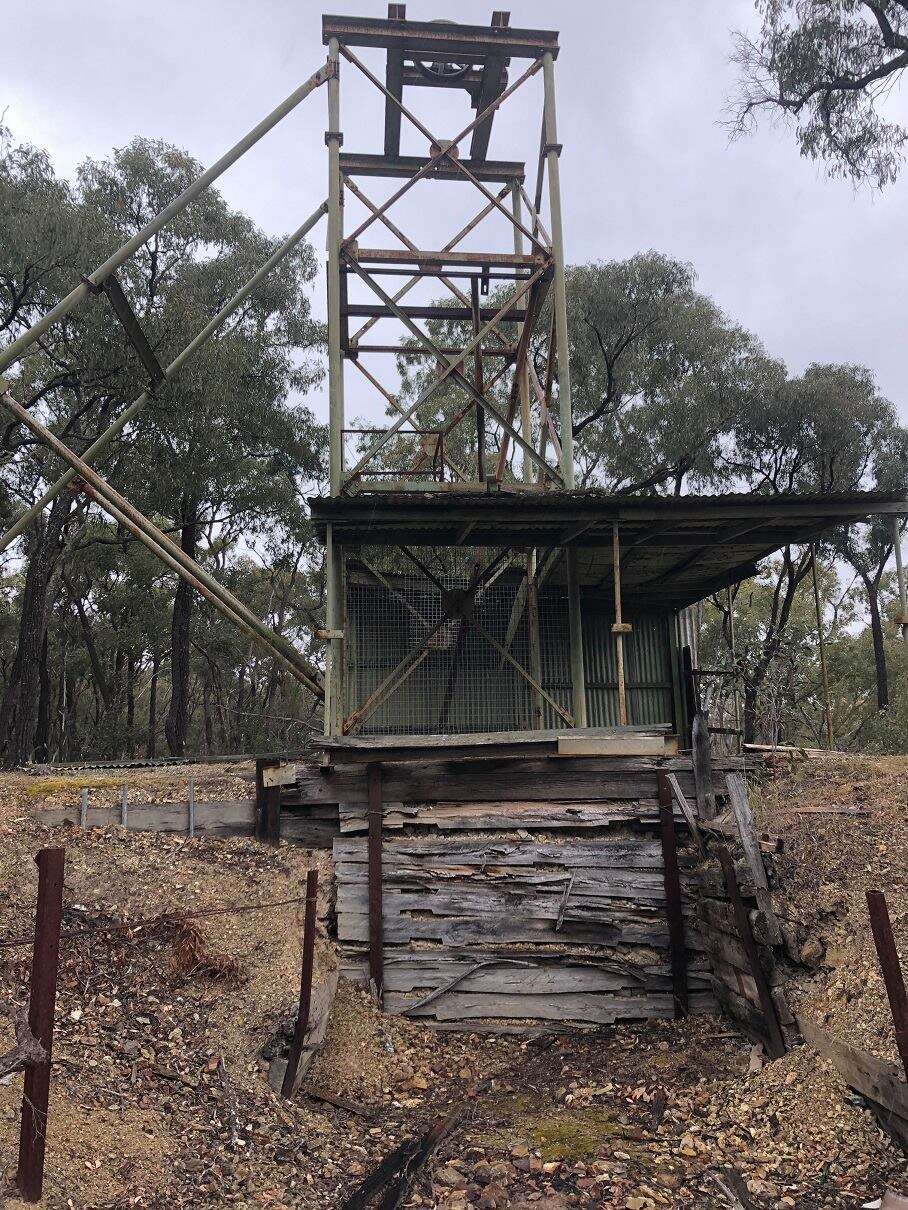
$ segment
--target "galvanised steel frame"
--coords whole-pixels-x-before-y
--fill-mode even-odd
[[[405,5],[390,4],[387,20],[324,16],[323,37],[333,70],[328,81],[328,294],[330,489],[332,497],[379,486],[445,490],[436,478],[449,472],[460,491],[500,485],[508,471],[510,446],[521,451],[519,487],[574,489],[571,398],[554,72],[559,36],[553,31],[511,29],[507,12],[495,12],[490,27],[406,20]],[[465,592],[445,595],[449,615],[478,630],[531,685],[539,720],[545,699],[569,725],[587,725],[576,548],[566,543],[573,712],[563,711],[542,688],[536,593],[551,564],[540,566],[535,549],[523,554],[526,575],[515,603],[510,634],[526,609],[530,636],[530,669],[525,668],[476,621],[470,606],[472,597],[513,555],[508,549],[484,560],[478,551]],[[330,637],[325,689],[325,731],[334,735],[352,731],[418,667],[432,637],[431,631],[363,704],[344,702],[345,551],[326,526],[327,633]],[[440,249],[421,249],[390,216],[390,212],[419,182],[460,181],[482,194],[483,207]],[[527,196],[523,163],[486,159],[492,123],[496,111],[537,74],[542,75],[544,96],[535,196]],[[340,62],[343,58],[385,98],[384,154],[343,153],[340,117]],[[397,414],[348,468],[344,463],[344,436],[363,431],[345,429],[344,364],[349,360]],[[477,116],[451,139],[437,137],[403,101],[403,86],[462,88],[470,94]],[[365,354],[425,355],[436,363],[437,375],[406,407],[363,361]],[[513,232],[513,250],[458,251],[459,244],[493,211],[505,215]],[[453,385],[465,398],[439,431],[430,433],[418,429],[419,410],[445,385]],[[445,455],[445,440],[470,415],[476,418],[476,467],[469,470]],[[540,382],[528,352],[550,289],[553,303],[547,365]],[[445,318],[470,325],[471,335],[462,346],[440,347],[418,321]],[[454,297],[451,306],[415,307],[403,301],[415,285],[434,278]],[[363,340],[380,319],[396,319],[410,338],[406,344],[368,344]],[[382,456],[412,433],[413,459],[394,484]],[[404,180],[385,202],[376,204],[356,180],[365,176]],[[425,156],[401,156],[400,139],[403,118],[426,142]],[[367,215],[348,236],[342,230],[345,192],[364,206]],[[384,48],[387,56],[384,82],[372,72],[353,48]],[[512,282],[512,293],[496,309],[479,305],[491,280]],[[379,223],[401,247],[365,247],[361,239]],[[348,302],[348,283],[362,281],[376,300],[366,305]],[[502,412],[490,391],[511,373],[508,405]],[[557,380],[560,439],[549,412]],[[546,180],[548,186],[549,232],[539,217]],[[510,59],[530,61],[509,85]],[[407,278],[395,292],[380,280],[398,274]],[[519,324],[516,342],[501,329],[504,322]],[[470,136],[469,158],[461,156],[461,144]],[[489,448],[490,429],[497,431],[497,448]],[[366,320],[352,334],[350,319]]]

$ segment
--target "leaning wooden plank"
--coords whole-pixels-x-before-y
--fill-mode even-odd
[[[298,1067],[293,1089],[291,1095],[295,1095],[315,1057],[324,1044],[330,1015],[337,988],[339,973],[336,968],[327,973],[325,980],[313,993],[309,1019],[309,1025],[303,1039],[303,1048]],[[286,1057],[277,1057],[272,1061],[269,1071],[269,1083],[278,1093],[282,1087],[287,1064]]]
[[[666,746],[665,737],[642,734],[632,734],[595,737],[567,733],[558,736],[557,749],[558,756],[652,756],[656,757],[664,755]]]
[[[781,942],[781,931],[771,904],[768,880],[745,783],[739,773],[727,773],[725,779],[741,845],[752,877],[758,903],[766,918],[775,942]]]
[[[799,1027],[804,1040],[821,1054],[830,1059],[849,1086],[881,1107],[887,1119],[900,1133],[903,1146],[908,1146],[908,1085],[902,1077],[903,1073],[896,1064],[881,1060],[865,1052],[849,1046],[823,1031],[807,1019],[799,1019]]]
[[[676,775],[669,772],[666,776],[671,791],[673,800],[677,806],[689,828],[693,838],[700,852],[704,852],[704,846],[695,815],[695,807],[690,804],[682,791]]]

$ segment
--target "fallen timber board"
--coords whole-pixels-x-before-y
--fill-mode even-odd
[[[623,996],[612,995],[570,994],[556,996],[524,994],[512,995],[486,995],[455,992],[412,1012],[412,1016],[433,1017],[441,1021],[493,1018],[573,1021],[605,1025],[620,1020],[635,1020],[674,1017],[674,1005],[671,993]],[[713,997],[707,993],[695,993],[691,998],[691,1011],[710,1012],[714,1005]],[[387,1012],[398,1013],[407,1008],[410,998],[399,993],[389,993],[386,999]]]
[[[822,1055],[830,1059],[849,1086],[875,1103],[876,1111],[884,1123],[899,1139],[903,1147],[908,1148],[908,1087],[898,1066],[843,1043],[821,1030],[811,1022],[801,1019],[798,1023],[803,1039]]]
[[[327,973],[324,981],[313,993],[309,1019],[309,1025],[304,1036],[304,1047],[300,1058],[292,1095],[298,1091],[306,1074],[316,1055],[324,1043],[339,978],[339,970],[335,968]],[[278,1057],[272,1061],[268,1075],[269,1081],[276,1092],[280,1092],[282,1086],[287,1064],[286,1058]]]

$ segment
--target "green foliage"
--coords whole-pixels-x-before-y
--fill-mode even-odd
[[[881,188],[895,180],[901,166],[908,133],[902,125],[885,117],[884,102],[908,62],[908,9],[902,0],[755,0],[762,30],[755,41],[741,33],[736,34],[734,57],[739,68],[740,92],[733,102],[733,126],[739,132],[751,129],[762,111],[783,115],[793,122],[802,156],[825,162],[830,175],[872,183]]]
[[[303,398],[321,379],[322,328],[311,317],[308,292],[317,267],[311,246],[300,244],[111,447],[100,469],[118,489],[166,530],[191,532],[191,550],[269,623],[305,647],[299,612],[317,604],[319,589],[304,493],[323,476],[324,433]],[[69,502],[62,540],[49,549],[45,518],[30,529],[20,549],[11,551],[0,636],[5,704],[25,695],[14,653],[26,644],[29,626],[47,625],[47,693],[37,710],[49,715],[48,752],[58,757],[141,751],[153,742],[172,689],[187,699],[191,747],[215,751],[286,735],[286,717],[307,713],[298,688],[207,606],[189,610],[184,627],[176,627],[177,582],[162,564],[96,509]],[[184,152],[157,140],[136,139],[104,161],[86,160],[72,184],[58,179],[46,154],[14,142],[5,130],[0,133],[0,328],[12,338],[53,305],[86,272],[134,234],[199,175],[202,167]],[[117,276],[161,363],[168,364],[274,250],[277,244],[211,189],[140,249]],[[15,370],[14,393],[76,448],[84,448],[145,385],[144,371],[102,296],[60,322]],[[0,471],[5,522],[59,475],[61,467],[15,425],[2,430],[7,456]],[[33,620],[21,611],[27,573],[39,561],[51,568],[36,590],[45,595]],[[169,656],[176,651],[189,673],[171,687]],[[265,719],[280,718],[273,733]]]

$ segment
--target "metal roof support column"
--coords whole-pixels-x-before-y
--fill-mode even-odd
[[[908,589],[906,589],[906,577],[901,548],[900,515],[893,515],[892,521],[893,527],[893,536],[901,614],[901,630],[906,661],[908,664]]]
[[[328,147],[329,186],[328,190],[327,287],[329,381],[329,460],[330,494],[336,495],[340,493],[343,465],[344,391],[341,346],[340,283],[340,245],[343,235],[341,181],[339,157],[342,138],[340,127],[339,70],[339,47],[336,39],[331,39],[329,46],[329,63],[333,64],[334,70],[327,84],[328,106],[328,129],[325,136]]]
[[[554,63],[550,51],[543,55],[544,99],[544,149],[548,176],[552,247],[555,268],[553,298],[558,355],[558,370],[562,476],[565,488],[574,489],[572,406],[567,320],[564,255],[560,189],[559,159],[560,147],[557,141],[557,129],[554,78]],[[566,553],[568,592],[572,694],[572,711],[577,727],[587,726],[586,691],[583,650],[581,613],[576,549],[570,546]]]
[[[541,685],[542,680],[541,639],[539,625],[538,592],[535,581],[538,558],[537,548],[527,551],[525,563],[527,627],[530,671],[534,680]],[[530,404],[530,392],[528,354],[515,367],[518,383],[522,435],[528,445],[533,446],[533,437]],[[521,222],[522,212],[521,188],[518,180],[511,182],[512,207],[516,222],[514,228],[514,250],[517,255],[523,254],[523,237],[516,223]],[[531,727],[539,730],[543,725],[543,697],[535,688],[532,693]],[[524,451],[522,457],[522,478],[524,483],[531,484],[534,478],[532,462]]]
[[[336,38],[329,41],[328,60],[334,70],[327,83],[328,127],[325,137],[328,150],[328,176],[327,289],[329,394],[329,488],[331,496],[340,494],[343,474],[344,374],[341,346],[341,319],[340,246],[343,236],[342,188],[340,168],[340,149],[341,145],[339,81],[339,44]],[[328,645],[325,676],[324,730],[327,735],[340,735],[344,716],[344,640],[337,636],[343,629],[343,551],[334,540],[333,527],[329,525],[326,544],[326,621],[331,637]]]

